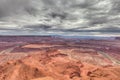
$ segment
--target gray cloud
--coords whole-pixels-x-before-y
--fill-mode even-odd
[[[26,29],[30,29],[28,30],[34,31],[45,30],[46,31],[51,29],[52,27],[53,26],[42,24],[38,24],[36,25],[27,25],[23,27]]]
[[[119,15],[120,9],[120,1],[118,0],[112,0],[113,5],[111,11],[111,12],[116,14],[117,12]]]
[[[31,1],[29,0],[0,0],[0,17],[4,17],[14,15],[20,14],[24,14],[25,12],[29,12],[28,13],[33,15],[34,14],[35,14],[36,9],[31,5]]]
[[[23,30],[28,32],[41,31],[50,31],[56,34],[57,34],[58,31],[63,32],[76,32],[79,36],[79,32],[87,32],[89,35],[89,32],[99,32],[101,35],[103,31],[104,32],[110,32],[119,33],[120,29],[120,23],[119,25],[120,19],[120,1],[118,0],[76,0],[33,0],[1,0],[0,3],[0,21],[5,20],[3,21],[7,23],[11,22],[18,25],[16,29],[15,30],[8,28],[9,30],[14,31],[17,29],[19,30]],[[2,30],[7,30],[6,27],[4,28],[0,28]]]

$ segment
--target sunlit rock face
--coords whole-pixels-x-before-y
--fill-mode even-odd
[[[119,55],[120,49],[120,41],[117,37],[117,41],[116,39],[112,40],[110,38],[102,39],[104,38],[88,39],[70,38],[57,37],[49,36],[20,36],[14,36],[10,37],[9,35],[8,37],[2,36],[4,37],[0,37],[0,80],[120,80],[120,53]]]
[[[17,33],[18,34],[60,34],[64,34],[67,32],[66,36],[67,35],[69,34],[68,32],[72,33],[75,35],[87,35],[85,32],[89,33],[91,35],[112,34],[115,33],[113,34],[119,35],[120,28],[119,25],[119,21],[120,13],[119,15],[120,9],[119,10],[120,2],[119,0],[91,0],[93,1],[87,0],[33,0],[1,0],[0,3],[0,33],[6,34],[12,32],[11,34]],[[82,34],[79,33],[81,32]]]

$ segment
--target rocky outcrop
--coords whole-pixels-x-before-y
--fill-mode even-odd
[[[58,53],[56,50],[53,54],[53,51],[49,53],[42,53],[32,54],[28,56],[23,59],[12,61],[8,61],[8,62],[1,65],[0,66],[0,80],[120,80],[119,73],[120,75],[120,67],[102,67],[86,63],[82,63],[81,61],[69,58],[69,56],[61,53]]]

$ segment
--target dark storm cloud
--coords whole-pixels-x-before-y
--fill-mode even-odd
[[[32,31],[45,30],[46,30],[46,31],[51,29],[52,27],[53,26],[42,24],[37,24],[35,25],[27,25],[23,27],[26,29],[28,29]]]
[[[89,0],[81,0],[81,2],[76,2],[76,4],[73,4],[72,7],[85,8],[91,8],[96,2],[96,0],[91,1]]]
[[[5,28],[0,28],[0,30],[15,30],[17,29],[13,29]]]
[[[68,16],[67,15],[66,13],[61,13],[63,14],[56,12],[53,12],[49,13],[49,16],[53,18],[57,18],[58,17],[63,20],[64,19]]]
[[[77,28],[67,29],[63,29],[56,27],[56,28],[52,26],[48,25],[40,24],[36,24],[38,25],[30,25],[24,26],[26,30],[29,30],[29,32],[34,31],[50,31],[54,32],[55,31],[68,32],[101,32],[99,33],[106,32],[112,32],[116,33],[120,32],[120,28],[116,27],[107,27],[95,30],[85,30]],[[19,30],[21,30],[20,28]],[[12,29],[11,28],[11,30],[12,30]],[[16,30],[17,30],[17,29],[16,28]]]
[[[0,0],[0,17],[4,17],[13,15],[22,14],[25,12],[28,12],[30,14],[35,14],[35,10],[33,6],[31,4],[30,0]]]
[[[112,0],[113,5],[111,11],[112,13],[116,13],[116,14],[120,12],[120,0]]]
[[[93,17],[95,18],[90,18],[90,20],[89,25],[94,26],[98,24],[104,24],[110,21],[105,17]]]
[[[113,22],[117,19],[115,18],[114,17],[115,16],[113,15],[118,16],[120,15],[115,15],[114,13],[116,12],[118,14],[120,7],[119,9],[120,1],[118,0],[92,0],[94,1],[86,0],[58,0],[60,1],[52,0],[42,0],[44,5],[45,5],[45,8],[50,9],[49,15],[53,18],[59,17],[61,19],[65,21],[65,19],[69,20],[71,21],[72,19],[78,21],[81,19],[81,15],[85,17],[82,17],[82,19],[88,20],[89,21],[85,24],[87,25],[83,25],[81,24],[76,26],[78,26],[75,30],[73,25],[73,28],[67,29],[63,29],[65,28],[61,29],[62,28],[58,27],[54,29],[52,29],[52,27],[46,29],[52,30],[70,32],[83,32],[81,31],[90,32],[119,32],[120,30],[119,25],[115,25],[120,21],[119,17],[116,22]],[[72,11],[75,11],[79,13],[80,13],[84,13],[80,15],[76,15],[72,14],[75,13],[70,11],[73,9],[75,9]],[[92,29],[95,27],[96,27],[99,26],[99,28],[94,30]],[[91,30],[87,30],[88,27]],[[113,24],[113,26],[111,26],[109,25]],[[113,18],[109,18],[111,17],[113,16],[113,17]],[[43,27],[38,27],[41,28]],[[82,29],[87,29],[85,30]],[[72,21],[71,23],[73,23]],[[82,11],[83,9],[83,12]]]
[[[18,20],[13,22],[17,22],[16,24],[18,23],[18,26],[15,27],[22,27],[20,28],[13,29],[8,28],[8,30],[14,30],[12,31],[18,30],[35,31],[50,31],[54,32],[58,31],[65,32],[100,32],[102,35],[102,32],[119,32],[120,30],[120,23],[119,25],[120,19],[120,0],[0,0],[0,20],[2,17],[6,23],[8,18],[4,18],[5,17],[9,17],[13,16],[10,21],[12,21],[12,19],[13,18]],[[2,29],[7,30],[7,28],[0,28],[2,31]],[[20,16],[14,17],[16,15],[17,15],[20,14]],[[23,19],[20,18],[24,15]],[[30,25],[33,24],[35,25]],[[30,20],[31,18],[31,22]],[[23,21],[25,22],[22,22]]]
[[[27,6],[29,7],[25,7],[24,10],[29,14],[35,16],[37,11],[37,9],[31,6]]]

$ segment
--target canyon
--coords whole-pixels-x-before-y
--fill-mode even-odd
[[[120,80],[120,41],[117,37],[117,39],[91,39],[71,38],[67,38],[56,36],[1,36],[0,39],[0,80]]]

